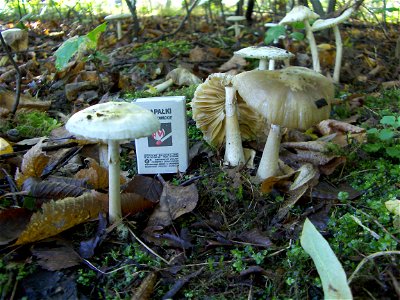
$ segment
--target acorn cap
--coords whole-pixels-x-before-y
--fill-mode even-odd
[[[160,123],[157,117],[150,111],[135,104],[126,102],[108,102],[91,106],[76,113],[66,122],[66,129],[73,134],[90,140],[101,141],[105,142],[109,140],[128,141],[138,138],[149,136],[160,128]]]
[[[284,69],[271,71],[265,70],[254,70],[236,75],[232,81],[233,85],[249,106],[266,118],[269,123],[295,129],[305,130],[314,125],[322,120],[329,118],[331,107],[331,102],[334,96],[334,85],[329,79],[319,73],[307,68],[299,67],[288,67]]]
[[[196,123],[197,127],[202,131],[205,140],[211,145],[215,147],[219,147],[223,145],[225,138],[225,86],[230,86],[233,76],[228,74],[220,73],[214,73],[209,76],[204,83],[199,85],[196,90],[191,103],[193,115],[193,119]],[[236,94],[237,98],[238,114],[238,119],[242,140],[252,140],[262,135],[262,130],[265,126],[265,120],[257,113],[250,108],[238,94]]]
[[[121,14],[109,15],[104,18],[104,20],[108,21],[115,20],[120,20],[130,18],[133,16],[130,14],[124,13],[126,14]]]
[[[246,19],[244,16],[230,16],[226,18],[226,21],[235,22],[242,21]]]
[[[284,49],[279,48],[271,46],[262,46],[260,47],[256,46],[252,46],[250,47],[244,48],[234,52],[234,56],[235,55],[246,58],[266,59],[277,60],[281,60],[288,59],[294,57],[294,54]]]
[[[301,22],[305,20],[313,20],[319,18],[320,16],[306,7],[301,5],[295,7],[278,23],[282,25],[289,24],[296,22]]]
[[[354,7],[351,7],[346,10],[339,16],[335,18],[323,19],[316,20],[311,27],[312,32],[313,31],[317,31],[322,30],[333,27],[338,24],[342,23],[348,19],[354,11]]]

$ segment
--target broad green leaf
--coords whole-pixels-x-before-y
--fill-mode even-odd
[[[302,22],[295,22],[291,24],[292,28],[294,29],[298,29],[300,30],[305,28],[304,23]]]
[[[81,36],[75,36],[65,41],[57,50],[54,54],[56,56],[56,60],[55,65],[58,70],[61,70],[66,67],[66,66],[72,57],[76,54],[83,43],[85,42],[86,38]]]
[[[394,116],[384,116],[380,121],[381,124],[387,125],[391,125],[391,126],[395,125],[396,121],[396,117]]]
[[[277,26],[272,27],[267,30],[266,35],[264,40],[265,44],[269,44],[273,42],[275,40],[279,39],[280,36],[284,36],[286,35],[286,31],[285,27],[281,25],[277,25]]]
[[[300,41],[304,40],[304,34],[303,34],[300,32],[293,32],[290,34],[290,38],[291,37],[295,40]]]
[[[351,291],[347,282],[345,271],[334,253],[327,242],[314,226],[307,218],[303,226],[303,229],[300,241],[303,248],[311,257],[316,267],[322,283],[325,299],[352,299]]]
[[[386,148],[386,152],[389,156],[393,158],[397,158],[400,159],[400,146],[398,145],[397,145],[393,147],[388,147]]]
[[[373,153],[378,151],[384,146],[380,144],[367,144],[365,145],[364,145],[363,149],[368,152],[371,153]]]
[[[378,138],[383,141],[387,141],[392,139],[394,135],[394,134],[393,130],[389,129],[382,129],[379,133]]]
[[[88,47],[94,49],[97,47],[97,44],[100,34],[106,30],[107,24],[106,22],[101,24],[88,33],[86,35],[89,41],[88,42]]]
[[[392,200],[389,200],[385,202],[385,205],[388,211],[397,216],[400,216],[400,200],[396,199]]]
[[[371,134],[376,134],[380,131],[376,128],[372,128],[366,131],[368,132],[366,133]]]

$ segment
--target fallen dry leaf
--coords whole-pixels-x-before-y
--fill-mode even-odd
[[[18,238],[18,237],[28,224],[32,214],[32,211],[24,208],[10,208],[8,209],[0,210],[0,245],[5,245]]]
[[[82,169],[75,174],[75,178],[80,179],[85,179],[90,186],[95,189],[107,189],[109,184],[108,179],[108,170],[105,168],[99,165],[96,160],[89,158],[84,159],[87,163],[89,167],[88,169]]]
[[[233,57],[219,67],[218,70],[220,72],[225,72],[229,71],[233,69],[241,70],[242,69],[246,66],[248,65],[248,63],[244,58],[237,56],[233,56]]]
[[[298,173],[292,185],[291,185],[289,190],[295,190],[302,186],[303,186],[307,184],[312,180],[318,177],[319,177],[318,171],[316,167],[309,163],[307,163],[303,165],[295,172]]]
[[[22,161],[21,168],[17,170],[15,177],[16,182],[18,187],[21,187],[25,180],[30,177],[35,177],[39,178],[50,159],[50,157],[45,154],[41,149],[43,141],[43,138],[38,143],[27,152],[25,154]]]
[[[150,272],[144,279],[141,283],[137,290],[135,292],[133,296],[132,294],[131,300],[144,300],[151,299],[151,295],[153,294],[155,285],[157,280],[157,273],[155,272]]]
[[[167,183],[164,186],[162,194],[158,205],[150,217],[148,222],[147,227],[165,227],[171,224],[173,219],[174,220],[180,216],[191,211],[196,207],[198,200],[198,193],[195,183],[185,187],[179,186],[173,186]]]

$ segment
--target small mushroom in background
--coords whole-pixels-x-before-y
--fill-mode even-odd
[[[13,29],[8,29],[1,32],[1,36],[2,35],[5,42],[13,51],[17,52],[26,51],[28,48],[28,32],[24,30],[22,30],[18,28],[11,28]]]
[[[313,32],[323,30],[328,28],[332,28],[334,33],[336,46],[336,53],[334,71],[333,75],[333,79],[335,83],[339,83],[340,79],[341,62],[342,60],[343,46],[340,31],[338,25],[348,19],[354,11],[354,7],[351,7],[346,10],[339,16],[335,18],[323,19],[325,20],[319,19],[315,21],[311,28]]]
[[[256,175],[258,180],[263,180],[269,177],[277,175],[278,169],[279,151],[281,139],[281,127],[303,130],[305,130],[323,120],[329,118],[331,107],[331,102],[334,96],[334,86],[332,81],[317,72],[301,67],[289,67],[281,70],[269,71],[255,70],[239,74],[234,77],[232,81],[233,85],[249,106],[262,115],[271,125],[268,137]]]
[[[268,31],[271,27],[272,28],[280,25],[277,23],[266,23],[265,22],[264,27],[268,28]],[[274,39],[273,43],[276,44],[279,42],[279,39],[283,39],[287,36],[283,35],[282,35],[278,36],[278,37]]]
[[[108,103],[97,104],[82,110],[73,115],[66,123],[66,129],[73,134],[80,138],[97,141],[108,144],[109,185],[109,220],[111,224],[122,217],[120,191],[120,168],[119,145],[124,142],[128,142],[134,139],[149,136],[160,128],[160,123],[157,117],[150,111],[132,103],[122,102],[106,102]]]
[[[314,20],[320,17],[320,16],[305,6],[300,5],[294,7],[278,24],[284,25],[291,24],[297,22],[303,22],[305,27],[306,35],[309,42],[312,56],[313,64],[313,70],[320,73],[320,66],[317,47],[315,39],[310,25],[310,21]]]
[[[244,20],[247,19],[243,16],[230,16],[226,18],[226,21],[230,22],[234,22],[234,25],[233,25],[227,28],[229,29],[227,30],[234,29],[235,33],[235,37],[237,40],[240,36],[241,27],[242,28],[244,28],[244,26],[239,24],[239,22]]]
[[[254,58],[259,59],[259,70],[275,70],[275,61],[280,60],[286,61],[284,65],[289,66],[289,59],[295,55],[284,49],[279,48],[271,46],[250,46],[252,47],[247,47],[234,52],[234,55],[239,56],[245,58]],[[268,69],[267,67],[268,64]]]
[[[225,143],[225,163],[233,166],[237,166],[245,163],[246,159],[242,146],[242,140],[254,140],[260,137],[265,121],[259,114],[251,109],[236,92],[231,83],[233,76],[228,74],[220,73],[216,73],[210,75],[203,84],[199,85],[195,92],[194,97],[191,102],[193,114],[193,118],[198,128],[202,131],[205,141],[213,147],[220,148]]]
[[[131,18],[133,16],[130,14],[118,14],[114,15],[109,15],[104,18],[105,21],[113,22],[115,21],[117,25],[117,38],[119,41],[122,37],[122,28],[121,26],[122,20]]]
[[[202,83],[202,80],[187,69],[182,67],[177,67],[179,68],[174,69],[167,74],[166,77],[167,80],[164,82],[155,86],[151,89],[150,89],[146,91],[152,93],[161,92],[167,89],[174,84],[180,86],[188,86]]]

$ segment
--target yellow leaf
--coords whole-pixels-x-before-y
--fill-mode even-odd
[[[98,164],[94,159],[89,158],[85,159],[89,162],[89,166],[91,166],[87,169],[83,169],[78,172],[75,174],[75,178],[80,179],[86,179],[88,184],[89,184],[95,189],[104,189],[108,188],[108,170]]]
[[[0,137],[0,155],[12,153],[13,151],[13,149],[11,145],[4,139]]]

